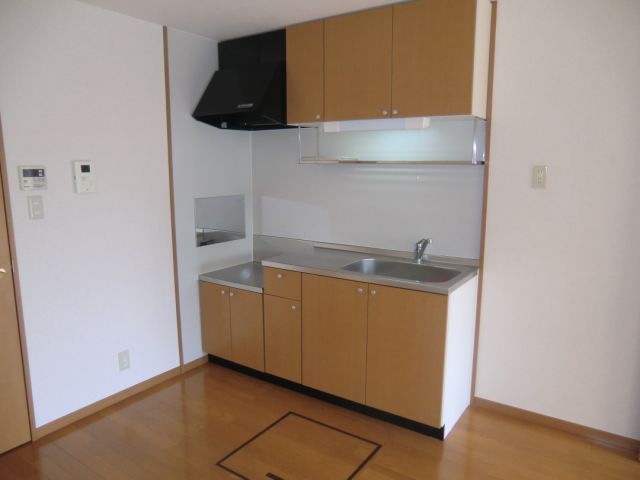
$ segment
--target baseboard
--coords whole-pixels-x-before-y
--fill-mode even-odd
[[[39,427],[33,430],[32,440],[35,441],[60,429],[70,425],[84,418],[135,395],[177,376],[181,375],[181,367],[177,367],[112,395],[55,420]],[[197,363],[203,359],[198,359]]]
[[[202,365],[204,365],[208,363],[208,356],[206,353],[205,355],[192,361],[185,364],[181,367],[181,371],[183,374],[188,372]]]
[[[260,371],[233,362],[213,355],[209,355],[209,362],[213,363],[250,376],[326,402],[396,425],[440,440],[444,440],[444,426],[438,428],[368,406],[349,400],[294,382]]]
[[[625,455],[635,459],[640,460],[640,441],[611,433],[540,414],[484,399],[475,396],[472,401],[472,407],[480,408],[507,416],[554,429],[578,436],[588,441],[617,451]]]

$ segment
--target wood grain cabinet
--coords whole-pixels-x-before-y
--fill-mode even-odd
[[[324,20],[317,21],[293,26],[286,28],[286,51],[287,113],[287,122],[292,124],[324,121]]]
[[[369,285],[368,316],[366,390],[366,405],[430,425],[441,426],[447,314],[447,296],[376,285]]]
[[[313,275],[302,274],[302,290],[303,294],[302,309],[302,379],[304,385],[341,397],[361,403],[365,402],[365,378],[367,343],[367,284],[363,283]]]
[[[490,0],[418,0],[393,6],[393,35],[392,115],[400,117],[425,116],[463,115],[486,116],[486,105],[490,20]]]
[[[199,287],[203,348],[205,352],[228,360],[232,360],[231,347],[231,331],[229,297],[229,287],[205,282],[200,282]]]
[[[390,113],[391,98],[392,7],[384,7],[331,18],[325,20],[325,117],[326,121],[378,118],[388,117]]]
[[[302,381],[301,334],[301,273],[287,270],[264,267],[264,316],[265,338],[265,372],[299,383]]]
[[[486,118],[491,20],[491,0],[415,0],[391,6],[367,10],[287,28],[287,84],[288,122],[295,123],[398,117],[468,115]]]
[[[208,353],[240,364],[254,369],[264,371],[264,338],[262,294],[205,282],[200,282],[200,296],[203,348]]]
[[[265,355],[265,372],[299,383],[302,381],[302,343],[301,305],[299,301],[269,295],[265,295],[264,300]]]
[[[301,273],[287,270],[265,267],[263,272],[264,284],[264,292],[269,295],[296,300],[301,300]]]

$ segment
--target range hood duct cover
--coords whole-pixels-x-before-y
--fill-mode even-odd
[[[287,128],[286,121],[286,76],[285,71],[286,39],[284,29],[273,32],[221,42],[218,46],[220,69],[215,72],[193,114],[195,119],[220,128],[239,130],[257,130]]]

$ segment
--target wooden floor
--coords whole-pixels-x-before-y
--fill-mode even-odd
[[[443,442],[307,397],[213,365],[205,365],[177,379],[172,380],[31,444],[19,448],[0,456],[0,479],[110,480],[127,479],[238,479],[215,464],[255,435],[290,411],[383,445],[356,475],[356,479],[471,479],[475,480],[558,479],[602,480],[607,479],[640,480],[640,462],[566,434],[478,409],[468,411],[447,439]],[[316,477],[338,480],[320,471]]]

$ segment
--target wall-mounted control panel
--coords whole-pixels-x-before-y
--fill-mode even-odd
[[[84,160],[77,160],[73,162],[74,188],[76,193],[81,194],[88,193],[92,193],[96,191],[94,166],[92,161]]]
[[[28,166],[19,166],[18,169],[19,173],[20,189],[25,191],[38,190],[43,190],[47,188],[47,183],[46,168],[42,166],[26,165]]]

